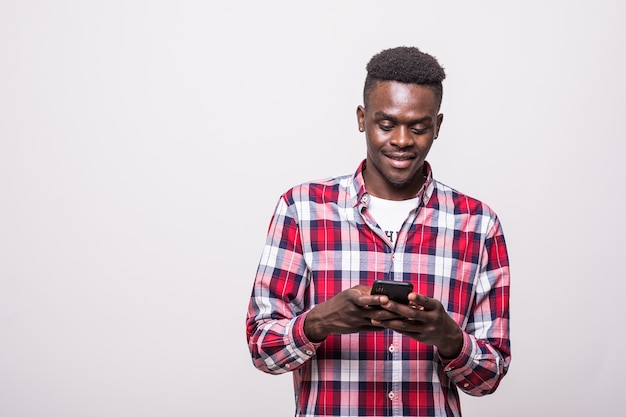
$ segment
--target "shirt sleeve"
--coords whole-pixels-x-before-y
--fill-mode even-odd
[[[266,241],[254,282],[246,320],[246,334],[253,363],[259,370],[273,374],[279,374],[295,370],[313,356],[319,344],[310,342],[304,333],[304,322],[306,315],[305,295],[309,274],[303,255],[295,205],[288,203],[288,197],[284,196],[279,200],[271,220]]]
[[[496,217],[486,239],[477,284],[476,299],[465,330],[463,346],[460,354],[452,360],[442,359],[444,370],[458,388],[470,395],[479,396],[493,393],[508,370],[511,358],[509,331],[509,294],[510,274],[507,250],[500,223]]]

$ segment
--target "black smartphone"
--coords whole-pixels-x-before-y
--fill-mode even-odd
[[[413,283],[402,281],[380,280],[375,280],[372,286],[371,293],[373,295],[387,295],[392,300],[404,304],[409,304],[408,294],[413,291]]]

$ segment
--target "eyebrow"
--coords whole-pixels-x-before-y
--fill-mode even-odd
[[[382,111],[378,111],[374,113],[376,117],[381,117],[385,119],[389,120],[395,123],[399,122],[398,121],[397,117],[388,114]],[[408,125],[413,125],[425,122],[431,122],[433,117],[427,116],[421,118],[409,121]]]

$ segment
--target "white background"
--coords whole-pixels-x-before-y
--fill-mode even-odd
[[[511,257],[513,361],[497,393],[481,398],[461,397],[466,416],[594,416],[625,413],[622,386],[624,372],[624,182],[625,7],[621,1],[227,1],[1,1],[0,6],[0,417],[283,416],[293,415],[291,375],[269,376],[253,368],[246,345],[244,321],[252,282],[271,214],[280,193],[301,181],[352,172],[365,154],[364,138],[357,130],[355,108],[360,103],[366,62],[384,48],[410,44],[436,56],[446,69],[442,131],[429,156],[437,179],[488,203],[501,217]]]

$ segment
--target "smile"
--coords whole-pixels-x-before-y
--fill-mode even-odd
[[[413,159],[414,157],[415,156],[403,155],[386,155],[388,158],[396,160],[404,160]]]
[[[412,160],[416,158],[415,155],[403,153],[402,154],[396,153],[387,153],[389,154],[384,154],[388,159],[390,161],[390,165],[395,168],[401,169],[405,168],[409,166]]]

